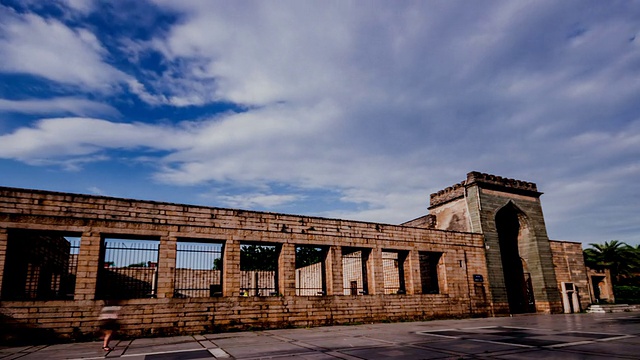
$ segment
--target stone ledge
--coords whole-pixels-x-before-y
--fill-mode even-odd
[[[608,313],[629,312],[633,312],[640,311],[640,305],[616,304],[593,304],[587,309],[587,313]]]

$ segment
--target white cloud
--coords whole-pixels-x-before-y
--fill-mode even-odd
[[[107,50],[100,42],[94,33],[83,27],[72,28],[53,18],[46,18],[30,13],[19,14],[7,8],[0,7],[0,15],[4,20],[0,25],[0,51],[3,55],[0,64],[0,72],[35,75],[64,85],[76,87],[82,91],[108,95],[122,91],[123,86],[146,102],[154,105],[168,102],[162,96],[147,93],[143,85],[136,79],[108,63],[106,59],[110,55]],[[85,10],[90,11],[88,6]]]
[[[93,187],[88,188],[88,190],[91,194],[100,195],[105,195],[105,192],[100,188],[96,186],[91,186]]]
[[[34,14],[26,14],[18,15],[6,9],[0,9],[4,21],[0,27],[2,34],[0,38],[0,51],[3,55],[3,60],[0,64],[0,71],[32,74],[64,84],[86,87],[94,91],[103,92],[109,92],[121,82],[129,77],[123,72],[105,63],[102,58],[107,53],[93,33],[83,28],[72,29],[54,19],[46,19]]]
[[[96,5],[94,0],[61,0],[61,3],[72,10],[84,15],[89,14],[96,9]]]
[[[106,149],[132,149],[144,147],[161,150],[174,149],[175,147],[172,135],[172,129],[140,123],[136,124],[114,123],[103,120],[87,118],[59,118],[39,120],[32,128],[21,128],[10,134],[0,135],[0,158],[11,158],[31,163],[45,162],[56,159],[64,159],[70,157],[84,157],[96,154]]]
[[[119,111],[112,106],[103,103],[75,97],[57,97],[59,98],[45,99],[16,100],[0,99],[0,112],[10,112],[41,115],[42,114],[70,114],[84,116],[98,115],[115,116],[119,115]]]
[[[273,208],[285,204],[300,200],[302,197],[295,195],[281,195],[273,194],[247,193],[249,194],[233,195],[225,195],[216,197],[216,200],[221,202],[225,206],[233,208],[247,209],[256,208]]]

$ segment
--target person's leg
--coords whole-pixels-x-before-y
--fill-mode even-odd
[[[107,350],[108,348],[109,350],[109,342],[112,335],[113,330],[105,330],[104,332],[103,349]]]

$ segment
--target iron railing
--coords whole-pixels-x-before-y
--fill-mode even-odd
[[[73,237],[66,237],[62,234],[54,232],[17,230],[9,232],[5,265],[5,274],[2,285],[2,297],[6,300],[42,300],[73,299],[75,290],[75,284],[77,265],[77,257],[80,239]]]
[[[241,244],[240,253],[240,292],[241,296],[273,296],[278,295],[277,280],[278,261],[279,247],[275,245],[264,245],[252,243]]]
[[[251,270],[247,271],[241,271],[241,283],[240,292],[241,296],[274,296],[278,295],[277,291],[275,271],[263,270]]]
[[[98,274],[97,299],[126,299],[156,297],[157,287],[159,241],[145,240],[104,239],[102,246],[103,260]]]
[[[307,246],[296,246],[295,273],[295,294],[298,296],[319,296],[326,295],[326,286],[325,275],[326,269],[325,264],[325,260],[327,249],[323,247]]]
[[[178,242],[176,251],[176,268],[174,284],[174,297],[184,298],[185,297],[205,297],[222,296],[222,281],[221,277],[222,263],[222,244],[218,243],[186,242]]]
[[[398,252],[382,251],[382,260],[384,280],[384,294],[402,294],[406,293],[404,277],[404,255]]]
[[[367,253],[363,250],[343,250],[342,260],[343,272],[344,295],[366,295],[368,291],[366,264]]]

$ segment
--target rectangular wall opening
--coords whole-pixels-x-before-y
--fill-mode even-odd
[[[342,252],[343,282],[344,295],[364,295],[368,294],[367,263],[371,250],[368,249],[343,247]]]
[[[159,250],[159,239],[146,239],[103,236],[101,246],[101,260],[98,272],[96,299],[128,299],[156,297],[157,293],[158,260]]]
[[[327,249],[323,247],[305,246],[296,246],[296,256],[295,283],[296,295],[301,296],[321,296],[326,294],[326,289],[325,272],[326,274],[325,260],[327,253]]]
[[[384,280],[384,294],[406,294],[404,265],[408,252],[404,251],[382,250],[382,260]]]
[[[6,256],[2,288],[2,299],[7,300],[70,300],[74,299],[78,254],[81,234],[50,231],[18,230],[9,230]]]
[[[442,275],[438,273],[438,269],[443,253],[441,252],[419,252],[419,263],[421,279],[422,289],[422,294],[439,294],[441,291],[441,287],[439,283],[439,277]]]
[[[274,245],[263,245],[247,243],[243,243],[240,247],[240,267],[241,277],[240,292],[241,296],[273,296],[278,295],[277,282],[277,278],[279,247]]]
[[[174,285],[174,298],[201,297],[207,297],[222,296],[222,279],[221,279],[223,242],[207,242],[206,240],[194,239],[178,239],[176,246],[176,265]]]

